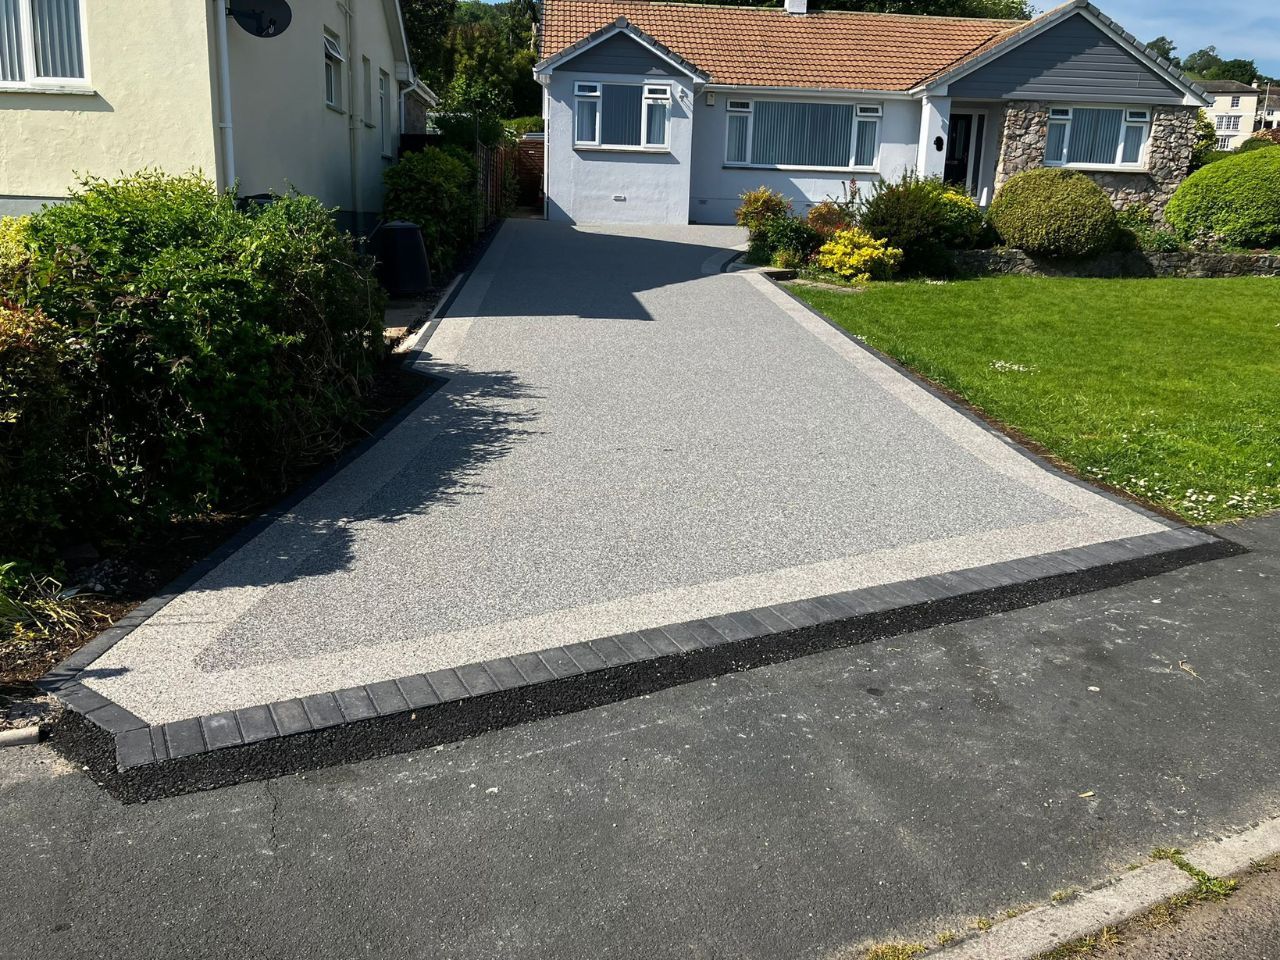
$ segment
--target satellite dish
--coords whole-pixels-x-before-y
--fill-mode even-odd
[[[285,31],[291,23],[292,12],[287,0],[234,0],[234,4],[230,7],[230,12],[239,26],[255,37],[266,38],[277,36]]]

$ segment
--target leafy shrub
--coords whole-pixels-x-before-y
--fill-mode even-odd
[[[1108,195],[1091,179],[1074,171],[1052,168],[1037,168],[1012,176],[998,192],[989,211],[990,221],[1006,245],[1038,255],[1075,258],[1091,256],[1109,249],[1115,241],[1116,214]]]
[[[1254,136],[1244,141],[1235,152],[1240,153],[1245,153],[1278,146],[1277,142],[1270,139],[1264,136]]]
[[[750,239],[754,240],[768,219],[779,217],[789,217],[792,211],[791,201],[781,194],[762,186],[756,189],[742,194],[740,198],[742,202],[736,212],[736,221],[738,225],[747,227]]]
[[[1220,158],[1225,153],[1217,150],[1217,133],[1214,122],[1206,111],[1202,109],[1198,111],[1195,127],[1196,140],[1193,147],[1190,168],[1192,170],[1198,169]]]
[[[456,263],[458,256],[468,248],[476,235],[478,211],[475,162],[468,154],[456,148],[428,147],[420,151],[407,153],[384,173],[385,192],[384,209],[386,218],[411,221],[421,228],[433,271],[442,276],[447,275]]]
[[[75,410],[62,370],[75,348],[63,330],[40,312],[0,304],[0,522],[0,556],[47,537],[47,527],[59,522],[61,492],[70,478],[83,469],[73,437]]]
[[[1181,184],[1167,205],[1165,217],[1182,239],[1190,241],[1212,238],[1229,245],[1244,247],[1266,247],[1280,244],[1280,149],[1263,149],[1232,156],[1194,172]]]
[[[28,249],[30,220],[29,216],[22,217],[0,217],[0,291],[12,296],[17,294],[20,287],[24,284],[30,262],[30,254]]]
[[[44,446],[51,457],[75,460],[76,469],[57,469],[43,527],[74,526],[82,539],[128,532],[138,523],[196,512],[234,497],[278,490],[286,474],[333,451],[362,413],[362,400],[384,348],[381,331],[383,297],[371,274],[372,261],[356,252],[349,236],[338,231],[329,212],[312,197],[289,196],[246,213],[237,210],[234,199],[198,176],[174,177],[147,172],[115,181],[86,179],[66,204],[49,207],[30,220],[31,279],[25,298],[29,308],[57,318],[66,355],[59,362],[78,437],[68,450],[58,452],[56,436]],[[0,555],[19,530],[0,515]],[[61,395],[48,382],[36,391],[47,403]]]
[[[809,209],[806,218],[808,225],[823,237],[829,237],[838,231],[848,229],[856,223],[855,213],[847,204],[827,198]]]
[[[816,266],[852,283],[863,283],[873,280],[890,279],[903,261],[903,251],[889,246],[885,239],[875,237],[865,230],[857,227],[840,231],[821,246],[814,260]]]
[[[760,234],[763,238],[767,248],[776,260],[777,254],[787,254],[789,260],[806,262],[822,242],[822,236],[805,221],[788,215],[781,215],[767,218],[760,229]]]
[[[1135,249],[1156,252],[1173,252],[1179,250],[1182,245],[1178,238],[1172,231],[1156,226],[1152,212],[1149,208],[1139,205],[1132,205],[1116,213],[1117,223],[1116,245],[1118,249],[1127,250]]]
[[[504,126],[511,134],[517,138],[527,133],[537,133],[544,132],[545,127],[544,118],[540,116],[526,116],[504,121]]]
[[[875,237],[883,239],[903,251],[903,267],[907,272],[930,275],[949,274],[953,269],[952,249],[972,247],[982,226],[981,211],[972,199],[947,187],[937,178],[922,178],[909,171],[898,182],[877,182],[862,208],[859,221],[861,227]]]

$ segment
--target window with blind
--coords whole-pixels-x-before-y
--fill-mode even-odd
[[[579,82],[575,85],[574,141],[576,146],[593,146],[619,149],[662,150],[669,146],[669,121],[671,109],[671,87],[660,84],[638,84]]]
[[[38,86],[86,79],[83,0],[0,0],[0,86]]]
[[[728,99],[727,106],[725,164],[743,166],[837,170],[872,169],[876,166],[882,108],[878,105],[820,102]]]
[[[1110,107],[1071,107],[1067,108],[1051,108],[1047,133],[1045,163],[1050,166],[1123,166],[1142,167],[1145,157],[1145,150],[1150,133],[1151,115],[1149,110],[1142,108]]]

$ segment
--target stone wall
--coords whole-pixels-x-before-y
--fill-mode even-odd
[[[1162,218],[1164,206],[1189,171],[1196,135],[1195,129],[1198,107],[1180,106],[1153,106],[1151,134],[1148,149],[1148,170],[1140,172],[1083,172],[1101,186],[1110,196],[1118,210],[1136,204],[1150,208],[1158,220]],[[1010,101],[1005,107],[1003,119],[1003,138],[996,174],[997,189],[1014,174],[1043,165],[1050,104],[1043,101]]]
[[[1095,258],[1083,260],[1068,260],[1034,257],[1021,250],[962,250],[955,253],[958,268],[963,274],[974,275],[1008,274],[1034,276],[1121,277],[1165,277],[1216,278],[1242,276],[1261,276],[1280,277],[1280,254],[1242,254],[1199,251],[1159,252],[1135,251],[1107,253]]]

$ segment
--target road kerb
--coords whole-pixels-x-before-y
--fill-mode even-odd
[[[1068,942],[1096,933],[1104,927],[1115,926],[1147,911],[1164,901],[1194,889],[1195,883],[1191,877],[1170,862],[1159,861],[1129,872],[1109,884],[1084,893],[1062,904],[1043,906],[997,924],[985,933],[976,935],[930,956],[947,960],[1028,960]]]

